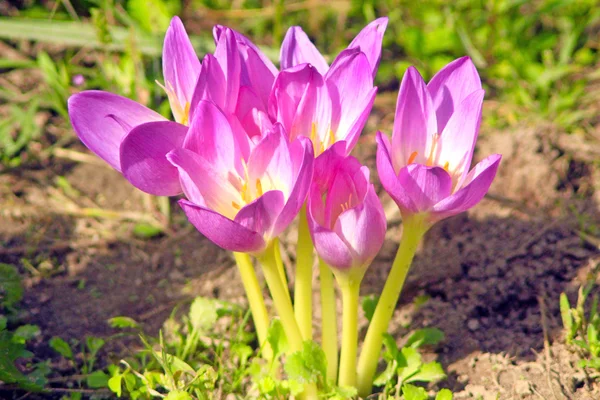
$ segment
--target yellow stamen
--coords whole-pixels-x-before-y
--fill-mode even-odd
[[[419,153],[415,151],[413,152],[412,152],[409,158],[407,163],[408,165],[413,163],[415,160],[418,154]]]
[[[232,201],[231,205],[236,209],[239,210],[241,209],[241,207],[237,202],[233,201]]]
[[[190,104],[189,102],[186,102],[183,112],[183,114],[181,117],[181,121],[180,123],[187,126],[189,122],[189,118]]]
[[[447,161],[444,165],[443,169],[447,172],[449,172],[449,162]]]
[[[258,179],[256,179],[256,184],[257,193],[257,197],[259,197],[263,195],[263,190],[261,181]]]

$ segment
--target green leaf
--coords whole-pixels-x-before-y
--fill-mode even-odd
[[[275,358],[280,355],[286,352],[288,347],[287,338],[284,331],[282,323],[279,319],[273,319],[269,328],[267,335],[267,340],[273,352]]]
[[[108,321],[109,325],[113,328],[130,328],[139,329],[140,327],[139,323],[137,322],[133,319],[129,317],[123,316],[118,316],[116,317],[110,318]]]
[[[107,387],[109,379],[109,376],[101,370],[97,370],[87,376],[86,381],[87,386],[94,389]]]
[[[444,332],[437,328],[424,328],[418,330],[411,334],[411,335],[407,341],[406,345],[414,348],[418,348],[424,345],[436,345],[445,338]]]
[[[441,389],[437,394],[435,398],[435,400],[453,400],[453,393],[448,389]]]
[[[122,384],[123,375],[119,374],[116,374],[109,379],[107,383],[109,389],[119,397],[121,396],[122,392],[122,387],[121,382]]]
[[[169,393],[166,397],[165,400],[192,400],[192,398],[189,393],[180,390],[170,391]]]
[[[288,358],[284,367],[285,371],[290,379],[302,383],[313,383],[318,381],[326,376],[326,369],[327,367],[325,355],[321,347],[313,341],[305,341],[302,350],[292,353]]]
[[[400,382],[408,381],[408,379],[419,371],[422,365],[421,356],[416,349],[409,347],[404,347],[399,354],[401,354],[405,360],[405,367],[399,366],[398,371],[398,378]]]
[[[70,345],[65,341],[61,338],[55,336],[50,339],[49,343],[50,347],[67,359],[73,359],[73,354]]]
[[[244,366],[245,366],[250,356],[252,355],[253,351],[251,347],[243,343],[234,343],[231,348],[231,351],[233,355],[238,357],[239,359],[239,365],[243,367]]]
[[[15,365],[15,361],[21,358],[26,359],[30,358],[34,355],[26,350],[23,343],[19,343],[13,340],[13,334],[3,329],[0,333],[0,381],[7,383],[15,383],[22,388],[29,391],[38,391],[42,390],[47,381],[45,377],[47,369],[44,369],[44,364],[38,364],[35,372],[25,376]]]
[[[129,0],[127,4],[127,9],[130,15],[147,31],[151,33],[165,32],[169,24],[170,19],[179,12],[180,3],[176,1],[148,0]]]
[[[139,223],[134,226],[133,233],[136,237],[143,239],[148,239],[153,238],[159,236],[163,232],[163,228],[151,224],[145,223]]]
[[[397,362],[395,359],[388,361],[386,368],[380,375],[376,377],[373,383],[374,386],[383,386],[390,382],[395,378],[397,370]]]
[[[409,377],[404,381],[409,382],[414,382],[418,381],[423,382],[433,382],[441,380],[446,378],[446,375],[441,365],[437,362],[431,362],[422,365],[418,372]]]
[[[89,351],[90,351],[91,357],[94,357],[99,350],[103,347],[105,343],[104,339],[92,336],[88,336],[90,337],[86,337],[86,345]]]
[[[402,393],[405,400],[427,400],[428,398],[427,392],[423,388],[415,386],[408,384],[404,384],[402,387]]]
[[[218,318],[217,309],[217,305],[214,300],[202,297],[195,298],[190,307],[189,318],[192,326],[200,331],[206,331],[214,326]]]
[[[564,327],[566,331],[566,342],[569,343],[571,342],[574,336],[573,322],[573,318],[570,305],[568,298],[564,292],[560,296],[560,302],[559,300],[560,308],[560,312]]]
[[[22,299],[23,293],[20,276],[17,269],[12,265],[0,263],[0,305],[10,307]]]
[[[25,344],[29,340],[33,338],[38,335],[39,335],[40,331],[39,327],[35,325],[31,325],[27,324],[28,325],[21,325],[14,331],[13,335],[13,341]]]
[[[365,316],[370,323],[376,308],[379,298],[378,296],[374,295],[367,295],[369,296],[364,296],[362,299],[361,306]]]

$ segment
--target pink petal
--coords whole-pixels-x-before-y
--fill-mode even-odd
[[[392,159],[395,171],[397,172],[410,162],[425,164],[428,157],[427,151],[430,145],[432,136],[437,130],[435,115],[431,99],[421,75],[414,67],[409,67],[403,78],[398,96],[392,138]]]
[[[293,164],[293,170],[295,175],[295,180],[290,194],[274,228],[273,235],[277,236],[291,223],[302,207],[307,197],[313,175],[314,159],[314,155],[312,143],[304,137],[300,137],[290,144],[290,157]]]
[[[237,138],[226,116],[212,102],[202,100],[197,104],[195,113],[184,142],[184,147],[199,154],[216,168],[224,170],[230,170],[236,167],[241,171],[241,160],[242,156]]]
[[[401,169],[398,178],[399,185],[402,187],[410,201],[405,210],[401,208],[404,218],[407,214],[426,212],[430,211],[434,205],[450,195],[452,190],[452,180],[449,174],[443,169],[439,167],[429,167],[419,164],[411,164]]]
[[[204,57],[200,74],[193,96],[191,103],[189,120],[191,121],[194,117],[198,103],[202,100],[206,100],[211,101],[224,111],[228,108],[225,90],[227,85],[224,73],[215,57],[210,54],[208,54]]]
[[[376,162],[379,178],[382,185],[386,191],[398,205],[400,209],[408,209],[412,207],[412,203],[408,195],[399,182],[398,177],[394,169],[390,151],[391,146],[388,137],[378,130],[376,138],[377,144]]]
[[[484,90],[478,90],[465,98],[456,111],[451,117],[446,126],[439,139],[437,159],[437,165],[444,165],[448,162],[448,169],[458,181],[459,185],[469,169],[473,154],[476,140],[478,135],[481,118]]]
[[[245,59],[245,65],[244,65],[248,83],[260,98],[261,106],[266,109],[271,91],[277,72],[273,72],[268,65],[265,64],[259,53],[251,47],[244,47]],[[243,48],[242,44],[239,48]]]
[[[382,17],[373,21],[363,28],[350,44],[347,48],[358,48],[367,56],[371,69],[372,78],[374,79],[378,68],[381,56],[382,41],[388,22],[388,17]]]
[[[482,88],[480,78],[476,69],[469,57],[462,57],[448,64],[434,76],[427,86],[432,98],[434,108],[436,111],[438,125],[437,132],[442,132],[451,116],[457,109],[464,99],[472,93]]]
[[[211,210],[182,199],[179,203],[186,215],[189,221],[205,236],[211,241],[222,248],[231,251],[252,253],[253,252],[259,252],[266,247],[266,243],[259,233],[252,231],[237,223]]]
[[[273,124],[270,119],[266,110],[257,94],[249,87],[240,87],[238,102],[235,114],[249,137],[255,137],[259,138],[273,127]]]
[[[217,44],[214,55],[220,65],[225,77],[226,82],[225,93],[226,106],[223,110],[229,114],[234,112],[237,101],[240,84],[241,66],[240,54],[234,32],[228,28],[221,34]]]
[[[354,255],[354,266],[367,267],[379,251],[384,242],[387,225],[383,208],[371,183],[366,193],[363,203],[340,214],[335,225],[334,230],[338,235],[349,247]]]
[[[481,201],[487,192],[496,174],[501,158],[500,154],[494,154],[479,162],[467,176],[462,187],[454,194],[440,201],[432,208],[431,217],[434,222],[463,212],[471,208]]]
[[[309,228],[317,254],[330,266],[343,270],[350,269],[353,265],[353,256],[347,244],[334,232],[319,225],[312,216],[312,211],[308,211],[308,218]]]
[[[377,89],[373,87],[373,80],[369,66],[369,62],[365,54],[356,50],[345,50],[335,60],[325,78],[329,95],[332,102],[332,118],[331,127],[337,140],[347,140],[347,153],[352,150],[366,122],[372,107]]]
[[[326,191],[326,199],[324,220],[326,228],[331,228],[335,224],[338,217],[344,210],[343,205],[352,206],[362,199],[357,192],[352,176],[346,171],[340,168],[333,173],[334,175],[331,184]]]
[[[166,119],[157,113],[130,99],[107,92],[99,91],[85,91],[69,97],[68,106],[69,116],[74,129],[81,141],[93,152],[117,170],[121,171],[120,155],[119,150],[122,139],[133,127],[147,122],[158,121],[165,121]]]
[[[163,51],[163,74],[165,81],[165,85],[167,89],[174,89],[176,95],[180,106],[185,107],[186,103],[191,103],[193,93],[200,71],[201,65],[182,23],[178,16],[174,16],[165,35]]]
[[[120,151],[121,168],[124,176],[135,186],[144,192],[159,196],[173,196],[181,193],[178,170],[166,159],[166,154],[172,150],[182,146],[187,130],[186,126],[170,121],[161,121],[159,122],[151,122],[136,126],[126,135],[121,144]]]
[[[295,180],[294,172],[288,142],[283,129],[280,124],[276,124],[272,131],[268,132],[265,136],[256,146],[253,150],[248,160],[248,174],[251,180],[259,179],[266,175],[269,179],[278,184],[278,188],[287,196],[289,195]]]
[[[257,199],[242,208],[235,217],[234,221],[244,227],[250,230],[258,233],[268,242],[278,236],[280,232],[274,233],[275,224],[284,206],[285,199],[282,192],[278,190],[272,190],[265,193]]]
[[[326,72],[330,68],[324,58],[311,41],[303,30],[298,26],[294,26],[289,28],[283,41],[281,48],[280,59],[281,69],[283,70],[305,63],[313,65],[323,76]]]

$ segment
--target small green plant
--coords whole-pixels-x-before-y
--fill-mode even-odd
[[[594,282],[591,282],[584,286],[580,287],[576,306],[572,308],[565,293],[562,293],[560,297],[560,307],[561,315],[565,332],[565,339],[567,344],[573,346],[580,357],[579,366],[583,368],[590,368],[600,371],[600,315],[598,312],[599,294],[595,293],[592,298],[588,314],[585,309],[587,300],[592,290],[595,286]]]

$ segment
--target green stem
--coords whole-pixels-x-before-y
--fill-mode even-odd
[[[395,259],[378,302],[367,332],[358,362],[357,375],[357,384],[358,392],[361,397],[366,397],[371,394],[373,381],[382,347],[383,335],[387,330],[401,292],[403,285],[419,243],[427,229],[423,216],[415,215],[404,220],[403,236]]]
[[[275,250],[272,243],[258,258],[262,266],[264,276],[270,291],[275,307],[283,326],[291,352],[301,351],[303,346],[303,339],[298,325],[294,316],[294,312],[287,289],[283,285],[277,264]],[[303,393],[305,399],[317,399],[315,384],[307,384]]]
[[[321,300],[321,308],[322,336],[321,341],[323,350],[325,354],[327,362],[327,379],[335,383],[337,379],[338,361],[337,321],[336,302],[333,275],[330,269],[324,261],[319,259],[320,288]]]
[[[282,283],[287,290],[286,291],[287,294],[291,302],[291,298],[289,293],[288,284],[286,273],[284,268],[282,259],[281,254],[280,244],[278,238],[274,239],[273,244],[275,252],[275,258],[280,276],[281,277]]]
[[[306,214],[306,204],[301,209],[299,217],[296,268],[294,298],[294,302],[295,316],[299,326],[302,335],[305,340],[312,340],[312,285],[313,259],[313,245],[308,226]]]
[[[264,346],[263,350],[263,354],[267,360],[271,360],[273,356],[271,348],[266,341],[268,329],[270,324],[269,316],[266,308],[262,291],[254,270],[250,256],[245,253],[233,252],[250,307],[260,346]]]
[[[357,374],[356,366],[358,335],[358,308],[360,283],[361,279],[353,279],[351,274],[347,275],[338,274],[337,279],[339,285],[342,293],[343,311],[342,334],[342,340],[339,376],[338,382],[340,386],[355,387]]]

